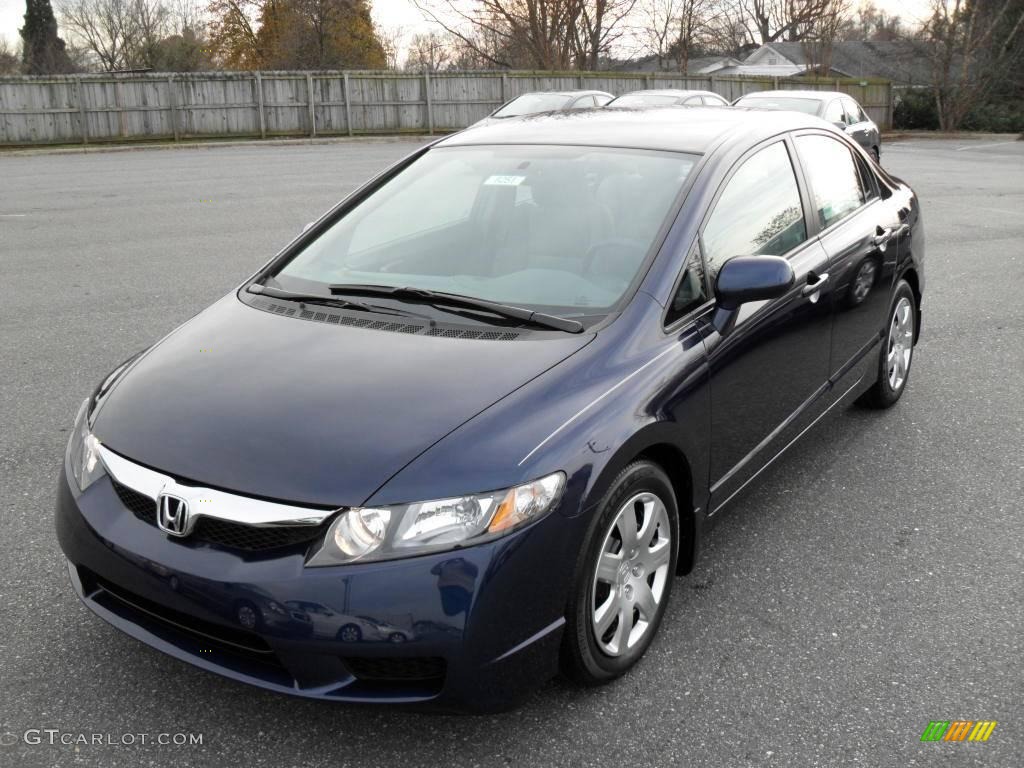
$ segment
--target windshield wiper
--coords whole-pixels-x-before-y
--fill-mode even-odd
[[[367,295],[378,295],[433,305],[442,308],[446,306],[482,310],[501,317],[539,326],[571,333],[581,333],[585,327],[579,321],[538,312],[493,301],[457,294],[410,287],[396,287],[366,284],[335,284],[328,286],[332,294]]]
[[[303,303],[330,306],[340,308],[395,315],[407,315],[408,313],[372,306],[361,302],[321,295],[300,293],[254,283],[247,287],[247,292],[270,297],[296,301]]]

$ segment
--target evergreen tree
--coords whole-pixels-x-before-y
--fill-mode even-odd
[[[26,0],[25,25],[20,31],[23,42],[23,73],[32,75],[39,74],[67,73],[73,71],[73,65],[66,51],[65,42],[57,35],[57,26],[50,0]]]

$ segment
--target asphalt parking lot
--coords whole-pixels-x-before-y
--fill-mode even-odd
[[[113,630],[81,606],[71,591],[51,523],[55,481],[75,408],[106,372],[235,286],[320,212],[377,170],[415,146],[408,141],[0,157],[0,664],[0,766],[246,765],[251,766],[749,766],[1018,766],[1024,763],[1024,389],[1024,142],[914,140],[885,146],[882,162],[917,188],[923,202],[928,244],[924,326],[907,392],[895,409],[881,414],[852,407],[827,419],[744,495],[713,533],[694,573],[678,582],[659,640],[636,671],[608,687],[580,691],[556,679],[518,711],[494,717],[445,717],[312,703],[259,691],[180,664]],[[27,729],[94,734],[119,743],[126,734],[202,733],[202,745],[96,744],[24,743]],[[998,720],[988,744],[919,742],[929,720]]]

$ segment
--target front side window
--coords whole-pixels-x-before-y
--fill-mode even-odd
[[[810,185],[814,208],[820,225],[825,228],[847,216],[860,207],[867,199],[850,149],[836,139],[821,135],[805,135],[796,138],[796,145]]]
[[[588,147],[504,146],[436,148],[396,175],[318,237],[273,276],[280,288],[328,294],[330,283],[363,284],[420,288],[459,294],[567,315],[598,314],[617,303],[640,270],[696,159],[692,154]]]
[[[704,229],[703,240],[708,268],[714,276],[725,261],[736,256],[762,255],[782,255],[805,241],[807,236],[800,196],[792,164],[785,144],[780,141],[761,150],[744,162],[727,183]]]
[[[492,117],[501,118],[515,117],[542,112],[559,110],[565,107],[569,101],[569,97],[562,94],[536,93],[525,94],[514,99],[493,114]]]
[[[834,123],[845,123],[846,119],[842,103],[839,99],[833,101],[828,105],[824,114],[824,119],[829,122]]]
[[[854,124],[867,121],[868,118],[858,103],[852,99],[844,99],[845,110],[846,110],[848,121],[850,124]]]

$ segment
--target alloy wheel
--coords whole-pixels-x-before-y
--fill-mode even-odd
[[[905,297],[901,297],[894,309],[888,337],[887,372],[889,386],[895,392],[900,390],[905,383],[909,370],[913,347],[914,327],[911,302]]]
[[[671,529],[666,505],[657,495],[644,491],[633,496],[621,506],[606,534],[595,565],[591,599],[591,623],[597,645],[604,654],[614,657],[621,656],[635,646],[646,634],[654,623],[665,592],[671,554]]]

